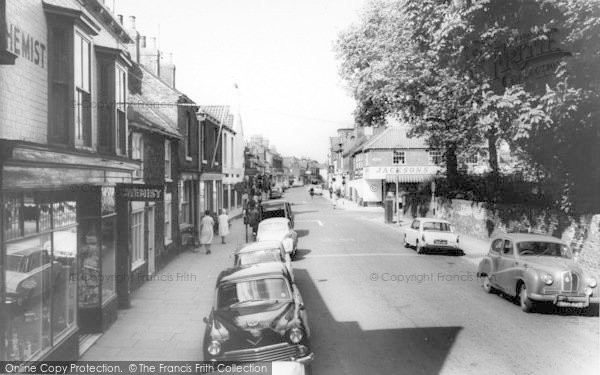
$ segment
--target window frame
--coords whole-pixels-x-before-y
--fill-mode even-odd
[[[130,231],[131,241],[131,271],[135,270],[144,264],[145,264],[145,229],[145,211],[143,207],[139,209],[132,210],[131,217]],[[138,219],[138,224],[134,221]],[[135,232],[139,229],[139,233]],[[138,241],[135,240],[136,236]]]
[[[115,139],[113,140],[115,152],[118,155],[127,155],[128,150],[127,149],[128,142],[127,138],[128,132],[127,107],[128,83],[128,76],[127,69],[116,61],[115,63],[115,86],[114,95],[115,109],[114,113],[115,119],[113,132]],[[123,118],[123,124],[119,121]]]
[[[170,245],[173,241],[172,237],[173,231],[172,227],[173,227],[172,203],[172,193],[165,192],[164,197],[164,226],[163,230],[164,232],[164,245]]]
[[[405,151],[397,150],[393,150],[392,157],[392,164],[395,165],[405,165],[406,163],[406,153]]]
[[[438,149],[433,149],[435,150],[428,150],[429,162],[429,164],[434,165],[439,165],[443,164],[443,158],[444,156],[442,151]]]
[[[169,139],[165,139],[164,146],[164,174],[165,180],[170,181],[172,181],[172,143]]]
[[[190,112],[186,111],[186,133],[185,152],[185,156],[187,161],[191,161],[193,158],[193,142],[192,135],[193,133],[192,128],[193,130],[192,116]]]
[[[92,58],[93,42],[91,37],[78,27],[74,27],[73,38],[73,77],[74,113],[73,132],[74,143],[76,147],[92,148],[92,109],[92,76],[93,70],[92,65]],[[87,45],[87,60],[85,60],[83,46]],[[81,73],[81,82],[78,82],[78,73]],[[78,50],[82,56],[78,57]],[[81,57],[81,61],[77,60]]]

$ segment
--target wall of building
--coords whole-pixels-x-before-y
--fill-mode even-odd
[[[389,166],[393,165],[393,150],[369,150],[366,154],[365,166]],[[399,151],[404,151],[405,155],[405,165],[430,165],[429,154],[425,149],[406,149]]]
[[[0,69],[0,138],[45,143],[47,139],[48,75],[47,24],[41,0],[7,0],[6,7],[6,13],[8,37],[8,49],[18,55],[15,65],[3,65]]]

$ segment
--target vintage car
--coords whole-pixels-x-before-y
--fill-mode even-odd
[[[57,281],[60,276],[62,269],[61,263],[50,259],[50,255],[47,250],[40,248],[30,248],[7,254],[6,259],[6,290],[8,303],[15,303],[19,306],[23,305],[34,297],[40,296],[52,286]]]
[[[551,303],[560,307],[586,308],[591,303],[598,303],[599,297],[596,278],[585,273],[573,258],[571,250],[567,244],[559,239],[544,235],[516,233],[510,233],[497,236],[492,240],[489,252],[480,263],[478,269],[478,275],[481,279],[483,290],[489,293],[496,289],[510,296],[517,297],[522,310],[526,312],[532,311],[537,303]]]
[[[294,225],[294,216],[291,207],[291,205],[288,201],[279,199],[260,203],[259,210],[260,221],[270,218],[281,217],[289,219],[293,229]]]
[[[287,238],[292,240],[291,255],[292,258],[296,257],[298,238],[297,232],[292,229],[292,225],[289,219],[285,218],[270,218],[261,221],[259,224],[256,237],[256,241],[265,241],[272,240],[284,242]]]
[[[283,194],[283,189],[279,186],[273,186],[270,191],[269,199],[278,199],[282,198]]]
[[[415,218],[410,226],[405,229],[404,242],[405,247],[414,247],[417,253],[421,254],[426,249],[455,250],[460,250],[459,245],[459,235],[454,232],[450,223],[445,220],[434,218]]]
[[[307,320],[307,315],[300,292],[293,282],[287,269],[279,263],[272,262],[231,268],[221,272],[217,279],[214,304],[209,317],[205,318],[206,327],[203,344],[204,360],[244,362],[281,361],[293,361],[309,365],[314,356],[310,348],[310,331]]]
[[[239,250],[234,255],[234,266],[250,265],[253,264],[271,262],[277,262],[281,263],[287,267],[288,271],[293,276],[291,261],[292,243],[292,239],[288,238],[282,242],[283,241],[267,241],[255,242],[245,246]]]

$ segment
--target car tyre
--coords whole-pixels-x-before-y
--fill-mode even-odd
[[[520,286],[518,295],[519,303],[521,308],[524,312],[528,313],[532,312],[534,308],[534,304],[532,300],[527,296],[527,289],[525,283],[524,283]]]
[[[407,237],[405,233],[404,238],[404,247],[406,248],[410,248],[410,246],[408,242],[407,241]]]
[[[487,275],[485,275],[482,281],[482,286],[483,290],[487,293],[491,293],[495,290],[494,289],[491,283],[490,277]]]

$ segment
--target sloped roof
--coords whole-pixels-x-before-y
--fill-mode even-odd
[[[171,121],[168,117],[162,114],[157,110],[153,109],[151,104],[148,103],[141,95],[130,93],[128,100],[129,104],[127,114],[130,126],[137,127],[147,130],[161,133],[172,137],[181,138],[181,135],[178,130],[177,125]]]
[[[229,113],[230,107],[226,105],[201,105],[200,108],[203,112],[209,115],[219,122],[223,121],[223,126],[227,128],[234,133],[233,127],[234,123],[234,116]]]
[[[410,137],[407,134],[409,130],[409,125],[401,124],[388,127],[380,134],[374,137],[362,145],[361,150],[378,149],[421,149],[429,147],[424,138]]]

